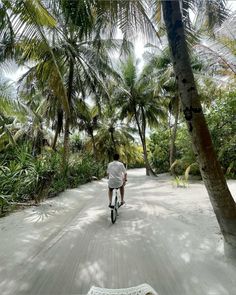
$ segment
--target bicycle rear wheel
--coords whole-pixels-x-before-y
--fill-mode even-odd
[[[114,207],[115,208],[111,209],[111,220],[113,224],[116,222],[117,214],[117,199],[116,197]]]

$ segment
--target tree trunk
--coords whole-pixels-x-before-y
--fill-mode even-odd
[[[184,114],[192,140],[194,152],[197,157],[202,177],[206,187],[222,233],[226,242],[233,250],[236,257],[236,204],[229,190],[220,165],[217,158],[201,106],[192,71],[185,37],[185,33],[180,8],[179,1],[164,0],[162,3],[164,19],[167,31],[169,44],[171,51],[173,64]]]
[[[118,151],[116,149],[116,144],[114,136],[115,129],[112,125],[109,129],[110,134],[111,136],[111,140],[113,145],[112,150],[113,150],[113,154]]]
[[[169,157],[170,167],[171,167],[175,160],[176,149],[175,144],[177,132],[178,121],[179,117],[179,110],[180,112],[179,103],[179,99],[177,99],[177,106],[176,111],[174,115],[175,119],[172,132],[171,131],[170,148],[170,152]]]
[[[33,141],[33,145],[32,152],[33,156],[37,156],[37,155],[41,154],[43,143],[43,130],[42,132],[43,127],[41,122],[40,121],[39,125],[36,135],[36,136]]]
[[[93,150],[94,158],[97,159],[97,151],[96,147],[95,142],[93,131],[92,129],[90,133],[90,134],[92,142]]]
[[[144,161],[146,169],[146,175],[149,176],[154,176],[155,174],[151,167],[149,162],[148,159],[147,149],[146,144],[146,140],[145,136],[143,137],[142,135],[142,140],[141,138],[142,144],[144,157]]]
[[[70,119],[70,115],[71,114],[67,113],[65,115],[65,119],[64,138],[63,154],[62,165],[62,169],[65,170],[65,174],[67,170],[68,161],[69,157],[69,144],[70,126],[71,121]],[[70,60],[69,69],[68,86],[67,93],[69,108],[71,111],[72,90],[73,86],[74,68],[74,64],[72,59]]]
[[[63,112],[62,110],[58,110],[57,115],[57,122],[55,134],[52,146],[53,151],[54,150],[56,149],[56,145],[59,134],[61,131],[63,123]]]
[[[138,126],[138,130],[142,145],[143,149],[144,164],[145,164],[146,171],[146,175],[149,176],[153,175],[154,176],[155,174],[150,165],[149,160],[148,162],[148,157],[146,143],[145,130],[146,132],[146,120],[147,119],[143,118],[143,123],[141,128],[139,120],[138,117],[138,115],[135,109],[134,108],[134,113],[137,126]],[[144,116],[143,113],[142,115]]]

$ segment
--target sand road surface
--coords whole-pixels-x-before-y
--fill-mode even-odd
[[[223,256],[223,244],[221,235],[204,186],[200,181],[191,182],[188,188],[174,188],[170,176],[162,175],[156,178],[146,177],[144,169],[128,170],[128,183],[126,187],[126,198],[127,204],[121,208],[117,222],[112,226],[110,219],[110,212],[107,206],[108,202],[106,193],[107,183],[105,179],[86,184],[76,189],[66,191],[56,198],[48,200],[37,207],[25,209],[0,219],[0,295],[20,294],[41,295],[59,295],[86,294],[92,285],[107,288],[126,288],[145,283],[149,284],[161,295],[236,295],[236,266]],[[230,190],[235,196],[236,190],[236,181],[229,181]]]

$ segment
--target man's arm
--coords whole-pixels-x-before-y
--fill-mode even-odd
[[[106,173],[107,171],[107,179],[109,179],[109,170],[110,164],[109,162],[107,169]]]
[[[124,180],[125,183],[127,180],[127,174],[126,169],[123,163],[122,162],[123,166]]]
[[[127,181],[127,173],[125,173],[124,176],[124,181]]]

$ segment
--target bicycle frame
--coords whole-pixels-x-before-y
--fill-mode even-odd
[[[114,190],[113,188],[112,199],[111,205],[115,207],[116,203],[115,205],[117,199],[117,204],[119,202],[118,195],[118,189],[120,188],[115,188]],[[114,192],[115,190],[115,194]]]

